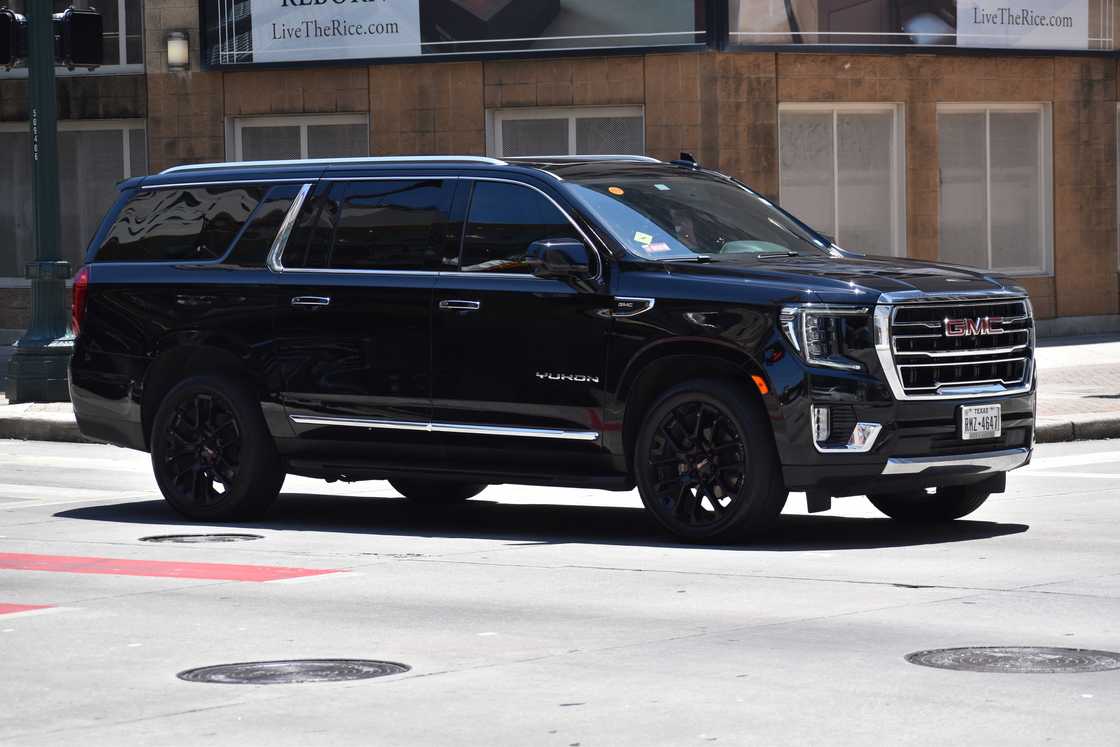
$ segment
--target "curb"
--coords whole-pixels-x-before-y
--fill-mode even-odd
[[[49,406],[31,404],[0,406],[0,439],[32,440],[53,442],[76,443],[101,443],[81,435],[72,412],[65,409],[45,409]]]
[[[0,406],[0,439],[31,440],[72,443],[102,443],[97,440],[85,437],[79,431],[72,411],[63,408],[51,409],[46,405],[26,404]],[[1052,443],[1120,438],[1120,412],[1103,415],[1096,414],[1055,417],[1039,417],[1036,422],[1036,443]]]
[[[1110,413],[1108,414],[1092,414],[1056,417],[1039,417],[1036,422],[1036,443],[1050,443],[1120,438],[1120,413]]]

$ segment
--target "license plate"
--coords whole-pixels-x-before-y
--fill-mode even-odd
[[[961,407],[961,440],[968,440],[998,438],[1002,433],[1001,404],[966,406]]]

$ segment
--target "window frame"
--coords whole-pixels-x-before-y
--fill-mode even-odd
[[[260,127],[298,127],[300,142],[300,160],[308,159],[308,127],[328,125],[363,125],[366,129],[366,156],[370,153],[372,139],[369,132],[370,113],[350,113],[304,114],[250,116],[240,116],[230,117],[227,122],[228,157],[234,161],[243,161],[243,145],[242,130]]]
[[[143,118],[118,118],[108,119],[58,120],[58,132],[73,131],[92,131],[115,130],[122,132],[122,162],[125,172],[121,179],[133,177],[131,159],[131,130],[139,129],[144,131],[147,142],[147,120]],[[0,122],[0,134],[25,132],[30,135],[30,121],[22,122]],[[21,288],[30,287],[30,281],[24,278],[8,276],[0,276],[0,288]]]
[[[906,170],[907,166],[905,104],[898,102],[782,102],[778,104],[777,172],[779,193],[778,203],[783,209],[787,209],[781,191],[782,180],[781,167],[782,147],[781,134],[781,117],[783,113],[832,114],[832,175],[834,242],[843,247],[843,238],[840,234],[840,191],[838,181],[839,157],[838,128],[838,118],[840,114],[892,114],[892,131],[890,180],[891,202],[891,235],[892,257],[908,257],[907,196]]]
[[[1052,118],[1052,106],[1050,102],[950,102],[937,104],[935,115],[939,120],[941,114],[985,114],[985,182],[987,234],[986,250],[987,254],[987,271],[1011,276],[1038,276],[1051,277],[1054,273],[1054,231],[1053,208],[1054,204]],[[991,162],[991,114],[993,113],[1037,113],[1040,119],[1039,136],[1040,179],[1038,200],[1039,234],[1041,240],[1042,266],[992,267]],[[941,181],[939,177],[938,186],[938,259],[941,260],[941,242],[940,231],[942,202],[940,198]],[[941,170],[941,157],[939,151],[937,168],[940,176]],[[940,139],[940,128],[938,124],[937,135]]]
[[[486,111],[487,131],[487,154],[492,157],[502,158],[503,145],[502,138],[502,123],[512,120],[561,119],[566,118],[568,122],[568,153],[534,154],[544,156],[578,155],[576,122],[580,119],[609,118],[640,118],[642,122],[642,140],[641,153],[616,155],[640,155],[646,152],[646,124],[645,107],[641,105],[627,106],[540,107],[519,107],[490,109]]]

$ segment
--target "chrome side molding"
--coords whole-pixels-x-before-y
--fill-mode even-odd
[[[930,471],[950,471],[957,474],[980,474],[1010,471],[1026,464],[1030,460],[1031,450],[1024,448],[1016,448],[989,452],[943,456],[921,457],[897,457],[888,459],[882,471],[882,475],[920,475]]]
[[[304,425],[330,426],[375,429],[416,431],[470,435],[484,435],[526,438],[538,438],[580,441],[595,441],[601,436],[598,432],[472,424],[386,420],[340,417],[291,415],[290,419],[293,423]]]

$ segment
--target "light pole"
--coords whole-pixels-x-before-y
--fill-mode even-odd
[[[28,97],[31,129],[33,229],[35,259],[26,266],[26,277],[31,280],[32,306],[31,326],[18,341],[8,369],[7,397],[10,403],[68,401],[67,368],[73,345],[68,323],[66,281],[71,275],[70,263],[62,259],[59,244],[60,223],[57,118],[55,64],[93,68],[101,63],[101,17],[94,12],[70,10],[55,16],[48,0],[31,0],[27,5],[26,25],[21,29],[27,39]]]

